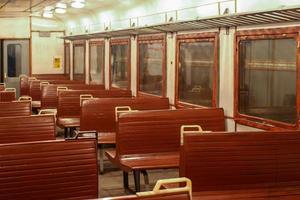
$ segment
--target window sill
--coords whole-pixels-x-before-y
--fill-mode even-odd
[[[283,123],[279,125],[280,124],[273,124],[262,120],[260,121],[255,121],[251,119],[243,118],[235,118],[235,123],[251,127],[264,130],[267,131],[274,131],[287,130],[287,129],[294,130],[298,128],[296,127],[298,126],[290,124],[292,125],[283,124]]]

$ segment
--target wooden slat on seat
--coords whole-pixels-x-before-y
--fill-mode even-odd
[[[8,102],[15,101],[16,99],[16,92],[14,91],[0,91],[0,102]]]
[[[31,102],[29,101],[21,102],[0,102],[0,117],[5,117],[22,116],[27,116],[31,115]]]
[[[299,171],[300,163],[300,131],[283,131],[281,132],[254,132],[226,133],[196,134],[186,134],[184,137],[184,144],[181,148],[180,163],[180,175],[191,179],[193,183],[193,192],[198,193],[199,199],[218,199],[217,196],[227,199],[280,199],[284,196],[292,196],[295,200],[300,194],[300,175]]]
[[[95,99],[84,101],[81,108],[80,123],[80,130],[85,131],[91,130],[95,130],[99,132],[99,143],[115,143],[116,122],[115,111],[116,106],[128,106],[132,108],[130,109],[137,110],[153,110],[168,109],[170,108],[169,103],[169,98],[99,98],[95,98]],[[108,134],[111,139],[107,139]]]
[[[93,199],[98,197],[98,184],[97,161],[97,148],[95,140],[81,139],[83,140],[61,141],[51,141],[24,143],[19,143],[4,145],[0,145],[0,161],[1,165],[0,176],[0,199],[54,199]]]
[[[0,123],[0,144],[10,143],[25,142],[33,141],[52,140],[56,139],[55,135],[56,131],[54,116],[50,115],[39,115],[35,116],[29,116],[9,117],[5,117],[1,118]]]

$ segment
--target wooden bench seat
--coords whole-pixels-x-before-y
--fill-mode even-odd
[[[153,190],[151,191],[137,193],[136,195],[122,196],[118,197],[114,197],[104,198],[100,200],[128,200],[126,199],[135,200],[190,200],[193,198],[191,197],[192,191],[192,184],[190,180],[186,178],[174,178],[176,179],[172,179],[158,180]],[[162,189],[162,184],[167,184],[169,183],[181,183],[185,184],[185,185],[170,189]]]
[[[67,87],[68,89],[75,90],[103,90],[105,89],[103,85],[95,85],[77,84],[52,84],[48,85],[42,86],[41,95],[41,109],[57,109],[58,103],[57,88],[60,87]]]
[[[69,90],[67,91],[59,91],[58,98],[57,119],[57,124],[60,128],[64,128],[79,127],[80,125],[80,114],[81,110],[80,99],[80,95],[87,94],[89,94],[96,98],[111,97],[131,97],[131,91],[123,90],[73,90]]]
[[[16,99],[16,91],[14,90],[9,90],[5,89],[4,91],[0,91],[0,102],[8,102],[15,101]]]
[[[108,159],[121,168],[127,177],[129,171],[134,171],[136,191],[140,191],[139,180],[140,172],[144,170],[167,168],[178,168],[179,166],[180,129],[182,125],[196,124],[201,126],[206,131],[225,131],[225,121],[223,109],[219,108],[214,108],[210,109],[193,109],[171,110],[141,111],[121,114],[118,121],[118,127],[116,137],[116,148],[115,152],[111,151],[105,153]],[[128,188],[128,182],[124,182],[124,187]]]
[[[97,159],[97,144],[95,139],[82,139],[78,140],[58,141],[44,141],[24,143],[15,143],[0,145],[0,161],[1,165],[0,176],[0,199],[12,199],[16,200],[31,199],[89,199],[93,199],[98,198],[98,182]]]
[[[10,143],[25,142],[31,141],[54,140],[56,139],[56,130],[54,116],[52,115],[37,115],[33,116],[28,116],[8,117],[4,117],[0,119],[0,144]]]
[[[23,116],[27,116],[31,115],[31,102],[29,101],[24,101],[20,102],[16,101],[17,102],[0,102],[0,117],[6,117]]]
[[[200,134],[184,134],[184,144],[181,148],[180,161],[180,176],[187,177],[192,180],[193,186],[193,199],[220,199],[224,200],[235,199],[298,199],[300,194],[300,175],[299,171],[300,163],[300,131],[276,131],[272,132],[244,132]]]
[[[94,98],[96,99],[87,100],[82,103],[80,119],[80,130],[84,131],[95,130],[99,132],[98,139],[98,144],[115,144],[115,133],[117,128],[116,123],[115,108],[119,106],[128,106],[134,110],[152,110],[169,109],[170,107],[168,98]]]

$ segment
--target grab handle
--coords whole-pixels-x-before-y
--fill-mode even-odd
[[[57,87],[57,97],[60,90],[61,91],[65,91],[69,89],[66,87]]]
[[[116,123],[118,120],[118,116],[122,113],[125,113],[133,111],[132,110],[130,106],[118,106],[116,107],[115,108],[115,119]]]
[[[93,95],[89,94],[83,94],[81,95],[80,96],[80,108],[82,105],[82,103],[84,100],[93,99]]]
[[[42,86],[47,85],[51,84],[50,83],[45,81],[41,82],[40,83],[40,91],[42,88]]]
[[[197,125],[182,125],[180,129],[181,140],[180,143],[182,146],[184,143],[184,134],[189,133],[203,133],[203,130],[201,126]],[[185,129],[189,129],[189,130],[187,130]],[[190,130],[190,129],[194,129],[192,130]]]
[[[163,194],[170,194],[174,193],[187,192],[189,195],[190,199],[192,199],[192,184],[191,180],[185,177],[180,177],[182,178],[178,178],[168,179],[158,180],[153,190],[154,191],[136,193],[137,196],[142,197],[154,195]],[[163,185],[168,184],[172,184],[174,183],[185,183],[187,184],[183,187],[171,188],[165,189],[161,189]]]

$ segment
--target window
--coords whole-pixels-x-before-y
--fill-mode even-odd
[[[155,36],[151,37],[143,37],[139,38],[138,43],[138,91],[141,92],[161,96],[165,96],[165,41],[164,36]]]
[[[130,88],[130,44],[129,39],[116,39],[111,41],[110,56],[111,67],[110,70],[111,77],[110,78],[110,83],[111,87],[114,87],[128,89]]]
[[[22,66],[22,51],[21,53],[22,48],[20,44],[8,44],[7,47],[7,64],[8,68],[7,75],[9,77],[17,77],[21,74]]]
[[[217,78],[218,74],[217,72],[218,64],[217,60],[218,60],[217,50],[218,45],[217,38],[218,37],[216,33],[204,33],[206,34],[184,35],[177,35],[177,81],[176,104],[186,106],[190,105],[195,106],[214,107],[216,106],[217,86]]]
[[[73,56],[74,54],[73,61],[73,79],[76,80],[85,80],[85,47],[84,43],[75,43],[74,45],[74,49]]]
[[[90,68],[89,75],[90,83],[93,84],[99,84],[104,85],[104,75],[105,57],[105,46],[104,42],[91,42],[90,45]]]
[[[69,43],[65,43],[64,45],[64,49],[65,53],[64,52],[65,57],[65,61],[64,59],[65,65],[65,76],[66,74],[69,78],[70,74],[70,45]]]
[[[297,111],[297,70],[297,34],[272,34],[272,30],[270,35],[263,32],[256,36],[251,36],[251,31],[249,36],[237,36],[237,62],[236,79],[237,83],[236,92],[236,98],[237,102],[236,109],[236,115],[241,118],[245,117],[251,120],[259,120],[259,122],[265,122],[277,124],[279,123],[292,124],[296,124],[298,120]],[[257,34],[257,32],[252,33]]]

